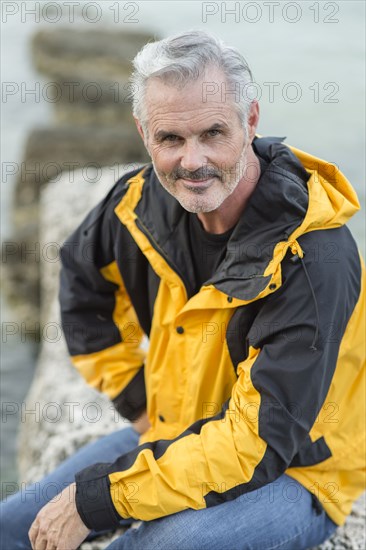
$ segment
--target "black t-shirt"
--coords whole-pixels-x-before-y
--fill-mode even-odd
[[[195,292],[197,292],[204,282],[208,280],[215,272],[218,266],[224,258],[226,253],[227,244],[235,226],[224,233],[220,234],[214,234],[206,232],[196,214],[189,213],[189,231],[191,254],[195,276],[196,285]]]
[[[213,234],[205,231],[197,215],[193,213],[189,213],[188,229],[189,231],[189,241],[195,276],[196,285],[195,292],[197,292],[204,282],[211,278],[216,271],[220,263],[225,257],[228,242],[236,226],[221,234]],[[261,173],[266,169],[268,163],[258,156]]]

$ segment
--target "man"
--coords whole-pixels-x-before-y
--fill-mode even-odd
[[[240,54],[204,32],[190,32],[147,45],[135,59],[134,114],[139,132],[152,159],[152,164],[123,177],[73,234],[64,248],[60,295],[63,321],[73,362],[89,384],[110,396],[121,415],[138,423],[86,447],[45,480],[69,485],[56,499],[32,514],[19,507],[17,512],[28,526],[32,549],[77,548],[91,531],[111,529],[134,518],[143,521],[137,529],[130,529],[107,548],[112,549],[180,549],[308,548],[321,543],[347,518],[353,502],[364,490],[364,310],[364,273],[355,242],[344,224],[358,208],[357,196],[344,176],[327,163],[282,143],[280,139],[255,137],[260,109],[246,94],[252,75]],[[139,348],[144,333],[150,338],[147,355]],[[228,91],[242,91],[239,103]],[[82,253],[86,248],[93,251],[92,261]]]

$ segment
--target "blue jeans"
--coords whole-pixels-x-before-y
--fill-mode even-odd
[[[262,488],[240,496],[236,499],[208,509],[196,510],[187,510],[149,522],[142,522],[138,528],[129,529],[120,537],[108,546],[108,550],[252,550],[298,550],[310,548],[323,542],[334,532],[337,526],[316,503],[309,492],[300,484],[286,475],[282,475],[278,480]],[[84,447],[63,463],[53,472],[42,480],[8,498],[1,503],[0,548],[6,550],[22,550],[31,548],[28,536],[28,530],[39,510],[54,496],[74,481],[74,474],[89,465],[98,462],[113,462],[116,458],[137,446],[139,435],[131,428],[124,428]],[[123,520],[121,524],[130,525],[130,520]],[[96,533],[92,532],[87,539],[95,537]]]

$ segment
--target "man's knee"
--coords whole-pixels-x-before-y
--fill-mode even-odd
[[[6,503],[2,502],[0,506],[0,549],[24,550],[28,550],[31,548],[27,532],[23,523],[21,525],[14,511],[8,513],[6,509]]]
[[[36,516],[41,506],[40,502],[36,503],[34,498],[30,501],[28,494],[22,490],[17,493],[6,498],[0,504],[0,549],[30,550],[31,547],[28,535],[28,531]]]

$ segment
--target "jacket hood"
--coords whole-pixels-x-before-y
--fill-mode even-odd
[[[351,184],[335,164],[327,162],[293,147],[288,146],[302,164],[310,176],[308,183],[309,197],[309,208],[305,219],[302,225],[304,232],[315,229],[335,228],[343,225],[361,208],[356,193]]]

